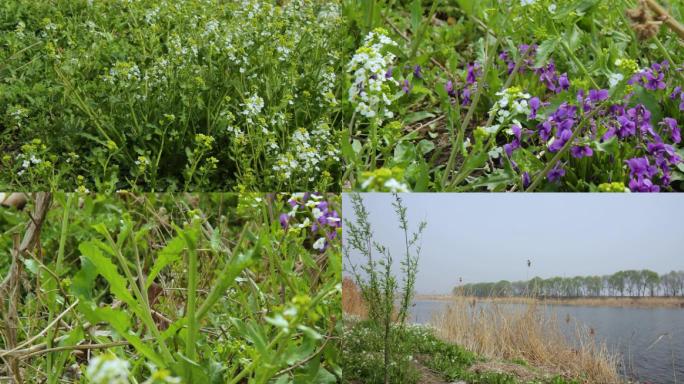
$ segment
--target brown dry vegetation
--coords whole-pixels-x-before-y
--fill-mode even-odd
[[[475,306],[473,301],[463,298],[452,298],[453,302],[441,313],[432,320],[441,338],[462,346],[478,354],[492,359],[523,360],[536,367],[568,377],[577,378],[581,377],[593,383],[619,383],[620,379],[617,370],[618,359],[616,355],[608,351],[605,345],[597,344],[590,329],[577,328],[575,343],[571,344],[560,330],[558,319],[547,315],[544,309],[533,303],[525,309],[502,306],[497,303],[484,306]]]
[[[343,280],[342,306],[344,314],[356,316],[360,318],[366,318],[367,314],[367,309],[359,289],[351,278],[345,277]]]
[[[415,300],[426,300],[445,301],[460,300],[497,303],[502,304],[525,304],[558,305],[595,306],[618,307],[659,308],[684,308],[684,297],[651,297],[647,296],[639,297],[596,297],[574,298],[548,298],[540,299],[528,297],[489,297],[485,298],[479,297],[458,296],[446,295],[417,295]]]

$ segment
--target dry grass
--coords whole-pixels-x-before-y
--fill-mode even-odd
[[[343,280],[342,306],[344,314],[356,316],[363,319],[367,317],[367,308],[365,304],[360,291],[352,279],[345,277]]]
[[[617,369],[618,355],[609,352],[604,344],[597,344],[591,330],[578,328],[575,333],[575,343],[570,343],[559,327],[558,319],[554,316],[547,315],[547,311],[533,302],[525,308],[515,308],[494,303],[476,306],[474,301],[461,298],[452,298],[452,303],[440,314],[433,319],[433,323],[441,337],[448,341],[458,344],[476,353],[492,359],[523,360],[532,365],[573,378],[581,378],[592,383],[621,383]]]
[[[557,305],[594,306],[617,307],[656,308],[684,308],[684,297],[597,297],[575,298],[551,298],[539,299],[527,297],[469,297],[465,296],[461,299],[469,301],[475,300],[479,302],[488,302],[504,304],[524,304]],[[450,295],[418,295],[415,300],[427,300],[450,301],[454,300],[454,296]]]

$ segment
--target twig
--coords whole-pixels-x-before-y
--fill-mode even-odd
[[[658,15],[660,20],[661,20],[674,32],[682,39],[684,39],[684,25],[681,24],[669,14],[667,10],[660,5],[654,0],[645,0],[646,5],[656,14]]]

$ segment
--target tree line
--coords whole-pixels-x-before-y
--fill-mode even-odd
[[[458,295],[484,297],[538,296],[545,297],[590,297],[613,296],[684,296],[684,271],[673,271],[660,275],[653,271],[645,269],[619,271],[611,275],[597,276],[554,277],[546,279],[535,277],[531,280],[511,282],[506,280],[495,282],[472,283],[455,286],[452,293]]]

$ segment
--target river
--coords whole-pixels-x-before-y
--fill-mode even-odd
[[[597,342],[605,341],[609,349],[620,353],[624,362],[621,371],[625,376],[643,383],[671,384],[684,382],[684,309],[660,308],[631,308],[563,305],[546,305],[546,310],[550,312],[555,311],[558,319],[564,319],[569,317],[594,330]],[[445,301],[416,301],[412,311],[412,321],[419,323],[429,323],[433,315],[441,311],[449,303]],[[563,325],[566,321],[559,321],[569,336],[576,326]],[[509,306],[524,308],[524,304],[505,304]]]

